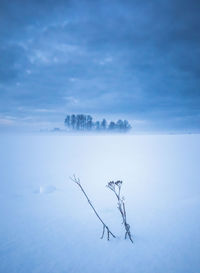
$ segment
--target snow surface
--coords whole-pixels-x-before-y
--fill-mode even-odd
[[[0,273],[79,273],[125,273],[200,273],[200,267],[200,166],[200,135],[165,135],[139,136],[129,135],[111,136],[25,135],[0,135],[0,168],[0,214],[1,218],[0,231]],[[126,202],[128,222],[131,226],[134,244],[124,240],[124,232],[114,195],[105,186],[109,180],[124,180],[122,190]],[[100,215],[117,237],[109,242],[99,239],[103,228],[77,186],[68,178],[74,173],[80,177],[82,184]]]

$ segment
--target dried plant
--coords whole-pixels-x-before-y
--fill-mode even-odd
[[[123,222],[121,223],[124,225],[125,229],[125,239],[127,239],[127,235],[132,243],[133,243],[132,235],[131,234],[130,230],[130,226],[127,222],[126,211],[125,206],[124,197],[121,197],[121,187],[123,182],[122,181],[118,181],[114,182],[115,181],[110,181],[107,186],[110,190],[112,190],[117,198],[118,202],[118,208],[122,217]]]
[[[109,242],[110,238],[110,235],[115,238],[116,238],[114,234],[112,233],[108,227],[104,222],[97,212],[96,209],[95,209],[87,195],[80,182],[80,180],[78,177],[77,179],[75,175],[74,174],[72,179],[70,176],[70,179],[78,185],[86,198],[91,207],[98,218],[102,224],[103,225],[103,229],[101,239],[103,239],[105,234],[105,230],[107,233],[107,239]]]

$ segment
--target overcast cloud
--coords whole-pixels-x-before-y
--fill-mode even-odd
[[[125,117],[150,130],[198,130],[200,126],[200,37],[199,33],[200,25],[200,2],[195,0],[141,1],[137,0],[127,1],[75,1],[38,1],[8,1],[0,0],[0,126],[3,130],[7,128],[25,126],[32,124],[39,128],[56,123],[62,123],[66,113],[89,113],[97,116],[110,118]]]

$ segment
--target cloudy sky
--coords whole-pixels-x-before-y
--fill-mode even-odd
[[[37,128],[47,128],[62,123],[67,113],[89,113],[99,118],[127,118],[135,123],[136,128],[142,128],[148,130],[198,130],[200,126],[200,31],[200,2],[196,0],[129,0],[67,0],[63,1],[43,0],[18,0],[12,1],[0,0],[0,125],[1,131],[9,129],[26,127]]]

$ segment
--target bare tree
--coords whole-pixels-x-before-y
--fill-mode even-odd
[[[105,234],[105,230],[107,233],[107,239],[109,242],[110,238],[110,235],[115,238],[116,238],[114,234],[112,233],[108,227],[101,218],[92,204],[86,193],[83,188],[80,182],[80,180],[78,177],[77,179],[75,175],[74,174],[72,179],[70,176],[70,179],[78,185],[86,198],[91,207],[98,218],[102,224],[103,225],[103,229],[101,239],[103,239]]]
[[[125,240],[127,237],[127,235],[132,243],[133,243],[132,235],[131,234],[130,230],[130,226],[127,222],[126,212],[124,200],[124,197],[121,197],[121,189],[122,181],[118,181],[114,182],[115,181],[110,181],[107,186],[108,188],[112,190],[117,198],[118,202],[118,208],[122,217],[123,222],[121,223],[124,225],[125,229]]]

